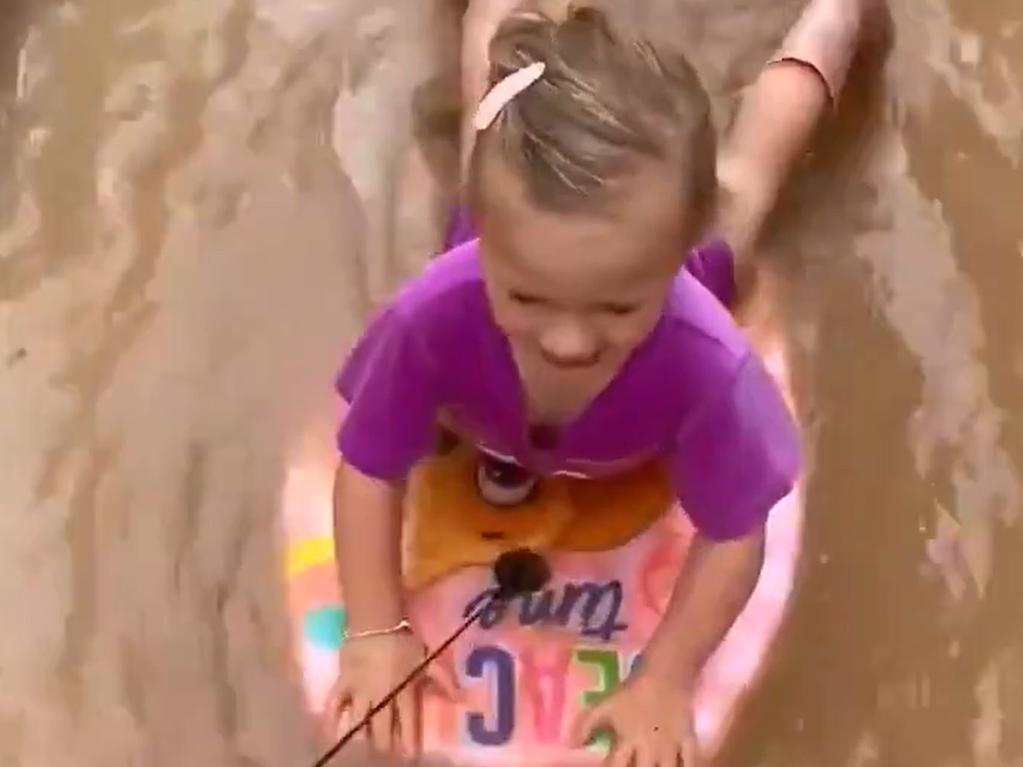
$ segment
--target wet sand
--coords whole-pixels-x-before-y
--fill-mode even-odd
[[[437,249],[456,162],[455,15],[443,0],[112,0],[100,3],[9,3],[0,26],[0,526],[0,765],[301,765],[316,748],[289,658],[276,507],[284,464],[303,444],[330,439],[335,408],[330,376],[370,308]],[[784,287],[784,320],[795,344],[797,381],[812,463],[808,483],[808,550],[794,610],[767,676],[739,719],[722,765],[836,766],[1023,766],[1023,583],[1020,474],[1023,467],[1023,332],[1018,296],[1023,280],[1023,12],[1008,0],[895,0],[896,46],[874,77],[863,71],[836,120],[835,132],[796,181],[764,246]],[[642,21],[690,46],[725,123],[740,84],[748,81],[802,4],[652,0],[636,10]]]

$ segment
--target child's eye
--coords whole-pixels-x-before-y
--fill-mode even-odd
[[[605,313],[617,316],[627,316],[636,312],[639,308],[639,306],[634,304],[620,304],[611,303],[601,305],[600,310]]]
[[[540,297],[515,291],[513,291],[508,294],[511,301],[522,306],[539,306],[545,304],[546,300]]]

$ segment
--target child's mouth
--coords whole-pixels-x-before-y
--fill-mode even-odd
[[[567,370],[584,369],[593,367],[600,361],[601,355],[599,351],[584,357],[565,357],[552,355],[541,349],[540,354],[543,360],[551,366],[560,369]]]

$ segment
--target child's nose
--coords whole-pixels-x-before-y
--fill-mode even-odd
[[[539,339],[539,345],[542,355],[550,364],[560,367],[584,367],[592,365],[599,359],[600,345],[597,335],[583,322],[575,318],[566,318],[547,327],[542,333]]]

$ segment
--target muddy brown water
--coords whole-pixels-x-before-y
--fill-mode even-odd
[[[456,164],[455,15],[437,0],[109,0],[91,3],[6,1],[0,23],[0,736],[2,765],[302,765],[317,745],[288,658],[275,503],[285,461],[302,440],[329,439],[334,408],[330,375],[368,310],[435,250]],[[764,247],[780,278],[810,456],[808,548],[792,613],[769,670],[738,722],[720,764],[764,766],[1023,766],[1023,537],[1020,533],[1023,377],[1023,10],[1011,0],[895,0],[895,44],[882,65],[867,60],[827,140],[793,185]],[[774,3],[651,0],[631,6],[643,21],[689,45],[723,115],[800,6],[798,0]]]

